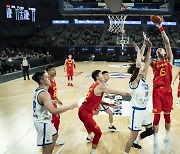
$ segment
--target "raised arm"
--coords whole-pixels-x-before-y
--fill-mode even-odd
[[[147,38],[147,37],[145,33],[146,32],[143,32],[143,36],[144,40],[143,44],[141,48],[141,60],[144,61],[145,60],[144,56],[144,52],[146,47],[146,42],[145,42]]]
[[[173,55],[170,43],[169,39],[165,31],[164,32],[164,28],[162,26],[162,21],[160,24],[156,25],[159,29],[161,33],[164,43],[167,55],[166,56],[166,57],[172,65],[173,62]]]
[[[137,85],[137,80],[136,80],[138,76],[141,66],[141,51],[135,42],[134,44],[133,44],[135,49],[137,52],[136,66],[130,79],[131,84],[132,82],[132,87],[136,87]]]
[[[137,68],[141,68],[141,51],[139,47],[138,47],[136,43],[133,43],[134,47],[137,52],[136,66]]]
[[[143,77],[145,77],[145,79],[147,75],[150,62],[151,54],[151,50],[152,44],[149,40],[149,38],[146,42],[147,47],[148,49],[145,60],[144,68],[143,73]]]

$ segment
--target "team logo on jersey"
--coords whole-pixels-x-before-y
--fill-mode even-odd
[[[130,78],[131,74],[124,72],[109,72],[109,77],[112,78]],[[90,78],[92,73],[91,73],[89,74],[84,78]]]

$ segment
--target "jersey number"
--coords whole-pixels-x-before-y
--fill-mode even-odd
[[[165,68],[161,68],[160,71],[160,76],[166,76],[166,73]]]

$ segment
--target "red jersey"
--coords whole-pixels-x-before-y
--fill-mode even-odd
[[[169,87],[171,86],[172,78],[172,66],[167,59],[162,60],[164,61],[155,61],[154,67],[153,70],[154,75],[153,84],[153,88],[165,87]]]
[[[72,59],[67,59],[66,64],[67,69],[71,69],[69,68],[73,69],[74,65],[74,60]]]
[[[57,89],[55,80],[51,80],[50,78],[51,85],[48,90],[49,94],[51,95],[51,99],[54,100],[56,100],[56,97]]]
[[[92,112],[92,113],[98,108],[102,98],[103,94],[103,92],[100,96],[96,96],[94,93],[94,90],[96,87],[97,86],[100,84],[96,82],[97,83],[92,84],[90,88],[89,89],[88,95],[87,93],[84,103],[83,101],[81,108],[82,107],[84,109],[86,109],[88,111]]]

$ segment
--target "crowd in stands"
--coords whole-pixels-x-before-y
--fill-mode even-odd
[[[56,45],[60,46],[64,46],[75,45],[75,43],[78,37],[82,31],[83,30],[82,27],[78,26],[74,27],[75,26],[68,26],[58,38],[56,42]]]
[[[25,56],[28,60],[29,61],[34,61],[36,58],[36,60],[43,59],[44,63],[43,61],[44,64],[51,63],[52,56],[50,55],[48,51],[45,52],[41,50],[35,51],[33,49],[23,48],[6,48],[0,47],[0,74],[4,74],[13,72],[17,71],[21,69],[20,65],[22,62],[22,58]],[[36,66],[34,62],[31,66],[34,67]]]
[[[53,26],[49,26],[43,29],[32,37],[28,42],[28,44],[39,45],[53,45],[54,42],[57,38],[58,37],[60,36],[64,29],[64,27],[63,26],[59,26],[51,25]]]
[[[81,25],[81,26],[73,24],[67,25],[66,26],[62,25],[52,25],[46,28],[45,28],[40,32],[32,37],[28,43],[31,45],[44,45],[65,46],[116,46],[117,44],[117,36],[121,38],[121,35],[119,35],[108,32],[108,23],[101,25]],[[129,43],[125,45],[129,47],[133,46],[134,41],[138,42],[142,42],[142,31],[145,31],[149,37],[150,37],[154,47],[157,47],[162,46],[162,38],[158,30],[155,26],[139,25],[125,25],[125,37],[128,37],[129,41]],[[165,26],[164,27],[169,37],[171,44],[172,47],[180,47],[180,42],[179,37],[180,31],[178,27],[176,26],[171,27]]]

